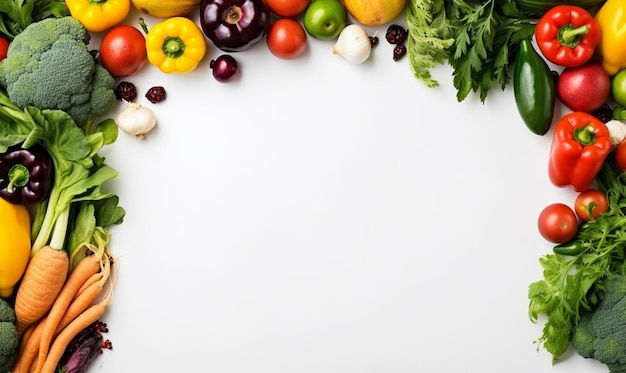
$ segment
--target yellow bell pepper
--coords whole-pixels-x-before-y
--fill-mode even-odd
[[[24,273],[30,257],[31,247],[31,223],[29,213],[25,205],[17,204],[12,204],[1,198],[0,199],[0,297],[5,298],[9,297],[13,294],[15,286]]]
[[[613,76],[619,71],[626,67],[626,1],[622,0],[607,0],[599,9],[595,17],[601,28],[601,40],[597,47],[597,51],[601,58],[602,65],[609,75]]]
[[[66,0],[66,4],[72,16],[80,21],[88,32],[102,32],[120,23],[126,18],[130,11],[131,4],[131,0]]]
[[[186,73],[195,69],[206,53],[207,45],[203,32],[193,21],[188,18],[182,16],[169,18],[155,25],[148,32],[145,24],[141,24],[147,32],[146,41],[147,57],[149,62],[158,67],[163,73]]]

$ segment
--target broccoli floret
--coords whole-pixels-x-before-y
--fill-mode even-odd
[[[574,328],[571,335],[571,342],[578,354],[586,358],[592,358],[606,364],[611,373],[626,373],[626,277],[616,276],[607,280],[605,287],[606,291],[597,307],[591,311],[582,314],[578,324]]]
[[[0,299],[0,372],[10,372],[17,357],[18,340],[18,336],[16,324],[16,319],[14,311],[12,307],[8,302],[1,298]]]
[[[6,58],[0,62],[0,82],[10,100],[20,107],[33,106],[43,109],[59,109],[65,111],[81,126],[86,124],[88,120],[105,115],[115,106],[116,100],[114,89],[115,81],[108,71],[98,62],[88,48],[90,36],[82,24],[71,16],[57,18],[51,18],[30,24],[25,30],[15,37],[9,48]]]

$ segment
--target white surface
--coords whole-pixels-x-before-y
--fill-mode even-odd
[[[370,61],[356,67],[329,52],[333,43],[311,39],[305,56],[287,62],[273,57],[262,42],[248,51],[236,53],[242,73],[237,81],[221,85],[211,77],[208,63],[222,53],[211,45],[201,65],[193,73],[166,75],[150,64],[130,79],[139,88],[139,102],[154,110],[160,121],[143,142],[121,132],[117,142],[103,151],[108,163],[121,173],[108,187],[119,195],[127,214],[123,224],[112,229],[112,251],[119,256],[120,273],[113,302],[105,318],[115,350],[105,352],[90,371],[115,372],[306,373],[502,372],[608,372],[604,365],[569,354],[554,367],[546,350],[537,351],[533,341],[540,335],[542,324],[532,324],[527,317],[527,287],[542,276],[538,258],[553,247],[537,233],[536,218],[544,206],[555,201],[573,202],[574,193],[551,185],[545,171],[552,132],[542,137],[532,134],[518,117],[511,89],[493,89],[484,105],[476,95],[457,103],[449,66],[442,66],[432,71],[442,86],[430,89],[411,75],[406,58],[394,63],[382,28],[378,29],[379,42]],[[168,100],[154,106],[142,96],[153,85],[165,86]]]

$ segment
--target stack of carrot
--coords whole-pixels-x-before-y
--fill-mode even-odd
[[[99,248],[85,242],[84,246],[90,254],[83,257],[72,270],[68,272],[70,259],[65,251],[46,246],[37,252],[30,261],[15,298],[15,311],[20,342],[18,358],[11,372],[16,373],[29,372],[54,373],[61,358],[74,337],[101,318],[111,300],[115,280],[113,258],[103,246]]]

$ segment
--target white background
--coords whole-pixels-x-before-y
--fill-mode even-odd
[[[407,58],[394,62],[382,28],[366,28],[381,39],[368,63],[353,66],[331,52],[333,43],[310,39],[306,53],[299,60],[283,61],[270,54],[264,41],[249,50],[232,54],[239,61],[241,74],[235,82],[223,84],[212,79],[208,62],[222,53],[210,44],[206,57],[193,73],[166,75],[150,64],[128,79],[138,87],[138,102],[154,110],[158,118],[157,128],[141,141],[121,132],[117,142],[101,152],[120,175],[106,187],[118,194],[127,213],[124,223],[112,229],[111,250],[117,255],[120,270],[113,301],[105,317],[114,349],[99,357],[90,371],[113,372],[310,373],[499,372],[608,372],[604,365],[569,353],[553,367],[549,353],[532,343],[541,333],[542,323],[532,324],[527,315],[527,285],[542,278],[538,259],[553,247],[541,238],[536,227],[539,211],[552,202],[574,203],[574,192],[551,185],[546,170],[552,131],[542,137],[531,133],[518,117],[511,86],[504,91],[494,88],[483,105],[475,94],[459,104],[448,65],[432,70],[442,86],[430,89],[412,75]],[[169,96],[163,103],[151,104],[142,95],[153,85],[164,85]],[[133,12],[126,23],[133,23],[138,14]],[[146,17],[150,25],[159,20]]]

